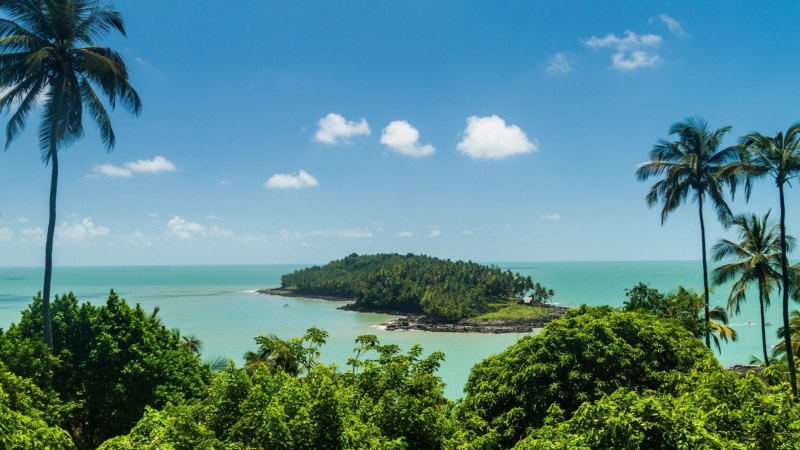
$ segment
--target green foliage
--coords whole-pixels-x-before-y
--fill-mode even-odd
[[[766,450],[797,449],[800,432],[800,404],[791,401],[788,392],[771,391],[763,382],[751,375],[743,380],[725,370],[694,372],[681,378],[675,393],[648,391],[642,393],[623,388],[595,402],[583,404],[566,422],[558,415],[548,417],[546,425],[534,431],[514,448],[534,450],[577,449],[616,449],[620,450],[649,449],[655,450],[690,449],[761,449]]]
[[[525,435],[526,428],[542,426],[548,410],[554,404],[569,416],[584,402],[596,400],[623,387],[636,391],[665,390],[673,386],[676,373],[686,373],[697,367],[716,367],[716,360],[695,336],[674,322],[660,320],[653,315],[618,311],[609,307],[590,308],[583,306],[548,324],[540,334],[522,339],[501,353],[486,359],[474,367],[465,389],[466,395],[461,413],[466,417],[477,417],[487,423],[479,433],[481,441],[492,442],[501,447],[509,447]]]
[[[374,310],[425,313],[444,321],[455,321],[487,311],[487,305],[494,302],[505,301],[514,296],[520,296],[534,287],[531,279],[493,266],[489,267],[470,262],[444,260],[427,256],[390,254],[362,255],[352,255],[325,265],[299,270],[282,277],[282,287],[295,290],[298,294],[331,296],[356,299],[356,307]],[[554,294],[539,285],[545,294]]]
[[[357,356],[352,359],[354,371],[337,373],[335,368],[317,364],[310,366],[305,377],[299,378],[264,364],[255,366],[250,370],[240,370],[231,365],[217,376],[209,388],[207,396],[198,402],[177,406],[170,406],[160,411],[150,409],[129,435],[113,438],[100,448],[107,450],[169,448],[173,449],[250,448],[291,449],[439,449],[456,434],[457,426],[449,414],[452,404],[443,397],[441,379],[434,374],[443,356],[438,351],[423,359],[421,347],[416,346],[403,355],[395,345],[381,345],[373,335],[357,338]],[[305,336],[319,336],[319,330],[312,329]]]
[[[23,314],[21,320],[0,336],[0,358],[12,372],[32,379],[43,389],[54,393],[68,408],[57,423],[69,431],[80,448],[92,448],[108,438],[125,433],[141,418],[146,406],[161,407],[170,402],[178,403],[203,395],[212,373],[191,350],[182,345],[177,335],[165,327],[155,315],[147,314],[138,306],[132,308],[112,291],[104,305],[79,304],[74,295],[70,294],[55,298],[52,306],[54,347],[52,357],[42,339],[41,299],[37,298]]]
[[[652,314],[659,318],[673,320],[699,338],[704,335],[706,329],[700,316],[704,305],[704,300],[702,296],[680,286],[671,294],[665,295],[643,283],[639,283],[632,288],[624,290],[628,300],[623,303],[623,311],[643,312]]]
[[[258,348],[256,352],[249,351],[244,355],[247,370],[252,370],[261,364],[273,371],[280,370],[292,376],[296,376],[304,372],[308,372],[315,365],[319,355],[319,349],[326,341],[329,334],[325,331],[312,326],[302,338],[293,338],[287,342],[272,334],[268,336],[261,335],[255,338]]]
[[[505,304],[494,311],[485,313],[474,317],[474,320],[507,320],[533,318],[545,316],[549,313],[549,309],[539,306],[531,306],[523,304],[512,303],[510,304]]]
[[[55,419],[59,417],[62,405],[40,389],[31,381],[8,372],[4,365],[0,362],[0,448],[25,450],[30,449],[72,449],[73,445],[69,435],[66,431],[50,424]]]

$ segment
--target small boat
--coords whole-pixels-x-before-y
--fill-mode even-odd
[[[767,322],[766,321],[765,326],[771,326],[774,324],[771,322]]]
[[[284,308],[288,308],[289,306],[288,302],[287,304],[284,304],[283,306]]]

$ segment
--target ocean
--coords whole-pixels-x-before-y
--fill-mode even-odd
[[[426,354],[435,350],[444,351],[446,359],[438,372],[446,384],[445,393],[452,400],[461,397],[470,369],[483,358],[501,351],[523,335],[517,334],[472,334],[382,330],[377,325],[392,318],[390,315],[341,311],[337,302],[269,296],[255,293],[255,289],[279,286],[281,275],[306,266],[296,265],[219,266],[72,267],[54,268],[53,293],[74,292],[81,301],[103,302],[112,288],[121,296],[149,311],[158,306],[162,320],[169,328],[178,328],[183,335],[194,335],[202,340],[202,354],[206,360],[220,355],[241,363],[244,352],[255,349],[254,336],[272,333],[284,338],[302,335],[308,327],[314,326],[327,330],[330,336],[322,352],[322,361],[343,366],[355,347],[354,338],[364,334],[376,334],[382,343],[395,343],[406,349],[416,343],[422,345]],[[674,290],[678,285],[702,291],[701,263],[697,261],[669,261],[665,262],[535,262],[497,263],[499,267],[528,275],[557,293],[553,301],[566,306],[603,305],[621,306],[625,299],[624,290],[641,281],[663,291]],[[0,268],[0,329],[19,319],[19,313],[41,287],[42,268]],[[747,363],[753,355],[761,355],[757,292],[748,294],[749,301],[739,315],[731,317],[731,324],[739,335],[739,342],[724,344],[717,356],[723,364]],[[780,322],[780,302],[775,292],[772,306],[767,313],[767,320],[776,324],[767,328],[768,338],[777,343],[776,331]],[[725,305],[729,286],[719,286],[712,294],[712,305]]]

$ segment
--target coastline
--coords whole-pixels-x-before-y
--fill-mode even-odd
[[[388,331],[408,331],[412,330],[436,332],[501,334],[502,333],[528,333],[540,329],[553,320],[560,318],[569,308],[562,306],[545,304],[541,306],[550,310],[547,315],[531,318],[515,319],[485,320],[465,319],[452,323],[437,321],[428,316],[423,314],[394,311],[376,310],[357,306],[353,303],[347,303],[337,309],[367,313],[375,313],[397,315],[398,317],[379,325]],[[267,288],[254,291],[259,294],[342,302],[355,302],[357,299],[331,296],[300,294],[292,290],[281,288]]]

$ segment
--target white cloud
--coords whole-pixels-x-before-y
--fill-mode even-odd
[[[159,216],[159,214],[154,212],[150,212],[152,213],[148,213],[147,216],[151,218],[158,218]]]
[[[348,229],[318,230],[310,232],[309,235],[314,236],[330,237],[353,238],[370,238],[374,236],[370,229],[364,228],[350,228]]]
[[[437,229],[434,229],[429,232],[428,237],[432,237],[433,238],[441,236],[441,231]]]
[[[30,219],[26,217],[18,217],[17,220],[20,224],[21,223],[25,224],[30,223]]]
[[[139,160],[125,163],[124,166],[117,166],[110,164],[103,164],[95,166],[94,171],[95,173],[109,177],[130,178],[136,173],[141,173],[154,174],[164,172],[173,172],[177,170],[176,165],[162,156],[157,156],[151,159]]]
[[[612,56],[612,67],[621,71],[628,71],[635,70],[640,68],[653,67],[660,62],[660,57],[657,55],[651,55],[644,51],[635,51],[627,55],[624,53],[617,53]]]
[[[631,31],[625,31],[625,37],[619,37],[612,33],[610,33],[604,37],[600,38],[593,36],[583,41],[585,45],[591,48],[614,48],[620,51],[644,47],[654,47],[659,45],[662,41],[661,35],[649,34],[640,35]]]
[[[624,37],[619,37],[614,34],[609,34],[602,38],[593,36],[583,41],[586,46],[592,48],[611,48],[615,49],[615,53],[611,56],[612,68],[621,71],[630,71],[642,68],[653,67],[661,61],[659,55],[650,53],[645,49],[658,47],[663,40],[661,36],[653,34],[646,34],[640,35],[631,31],[625,31]]]
[[[542,219],[549,220],[560,220],[561,218],[560,214],[558,213],[551,213],[549,214],[548,214],[540,216]]]
[[[205,227],[199,223],[195,222],[190,222],[175,215],[173,218],[169,220],[167,224],[168,234],[173,235],[181,239],[186,240],[192,239],[196,233],[204,231]]]
[[[232,184],[233,183],[229,180],[221,180],[217,183],[222,186],[228,186]]]
[[[208,214],[210,215],[206,216],[206,220],[221,220],[222,218],[213,214]]]
[[[390,149],[404,155],[416,157],[429,156],[435,154],[435,148],[429,144],[421,145],[419,142],[419,131],[404,120],[391,121],[382,131],[380,141]]]
[[[523,130],[516,125],[507,125],[503,119],[496,115],[486,117],[472,116],[468,118],[464,136],[457,146],[459,150],[473,158],[499,159],[514,155],[537,151],[536,145],[530,141]]]
[[[669,31],[673,33],[678,36],[686,36],[687,34],[682,25],[679,21],[672,17],[668,15],[664,14],[659,14],[658,19],[668,27]]]
[[[145,234],[138,230],[125,236],[125,239],[129,245],[136,246],[150,246],[153,244],[150,240]]]
[[[109,177],[129,178],[133,176],[133,172],[131,170],[124,167],[121,167],[110,164],[103,164],[95,166],[94,171],[99,174]]]
[[[90,217],[84,217],[81,221],[71,224],[65,221],[56,229],[56,233],[59,239],[67,241],[80,242],[87,238],[109,235],[110,231],[109,227],[100,226],[96,226],[92,221]]]
[[[276,174],[270,177],[265,183],[265,187],[269,189],[297,189],[311,187],[315,187],[319,185],[318,180],[307,172],[303,170],[300,170],[297,175],[287,174]]]
[[[547,73],[565,73],[569,72],[573,70],[571,65],[568,59],[565,54],[559,52],[554,55],[551,59],[546,69]]]
[[[36,227],[34,228],[26,228],[22,229],[20,233],[22,236],[22,242],[25,243],[31,242],[36,243],[44,242],[45,238],[44,230],[40,227]]]
[[[334,145],[339,144],[351,143],[351,138],[364,135],[370,135],[370,130],[367,121],[363,118],[359,121],[348,121],[341,115],[334,113],[330,113],[318,121],[319,127],[313,139],[321,143]]]
[[[9,227],[3,227],[1,228],[0,229],[0,242],[2,242],[11,241],[13,238],[15,233],[13,229]]]
[[[402,238],[408,238],[413,236],[413,232],[412,231],[404,230],[397,233],[396,236]]]
[[[466,236],[470,236],[474,234],[474,232],[470,230],[464,230],[463,232],[462,230],[462,235]]]
[[[190,240],[196,237],[201,237],[214,239],[227,238],[236,238],[240,237],[230,230],[216,225],[207,226],[197,222],[189,221],[178,216],[175,216],[167,222],[167,234],[177,237],[184,240]]]
[[[151,173],[151,174],[163,172],[173,172],[177,170],[176,166],[172,162],[161,156],[157,156],[148,160],[139,160],[132,162],[125,163],[125,167],[134,172],[141,173]]]

